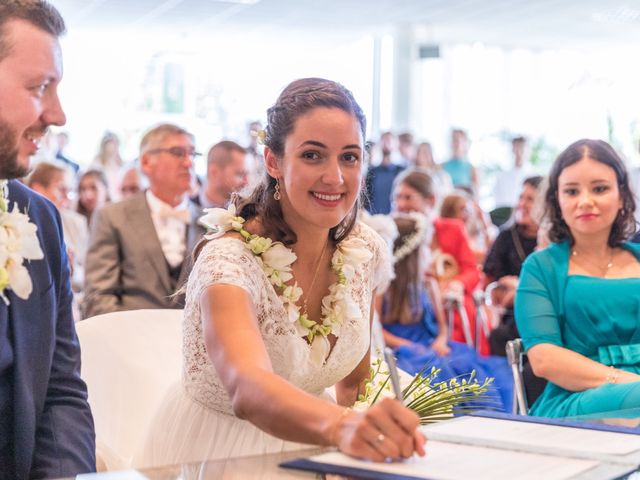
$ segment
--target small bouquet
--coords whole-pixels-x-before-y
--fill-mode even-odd
[[[406,407],[416,412],[420,418],[420,423],[423,425],[450,418],[456,415],[464,414],[483,409],[496,409],[499,404],[494,396],[488,391],[493,382],[493,378],[487,378],[480,383],[475,376],[475,371],[443,381],[437,379],[441,369],[426,365],[419,373],[415,375],[403,389],[403,395]],[[366,382],[364,391],[358,395],[358,400],[354,406],[355,410],[364,409],[386,396],[393,396],[389,372],[384,370],[382,358],[378,358],[372,365],[370,369],[370,379]]]

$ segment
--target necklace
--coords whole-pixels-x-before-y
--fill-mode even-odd
[[[301,313],[297,303],[304,293],[293,277],[291,265],[297,260],[296,254],[282,243],[248,232],[243,226],[245,219],[236,215],[235,204],[230,204],[227,209],[218,208],[206,209],[206,213],[198,222],[209,230],[205,237],[209,240],[221,237],[230,230],[238,232],[244,241],[244,246],[257,257],[263,270],[279,297],[285,310],[286,320],[292,324],[299,335],[305,338],[310,347],[310,357],[313,364],[320,365],[325,363],[332,348],[327,338],[332,333],[336,338],[340,336],[342,325],[361,322],[363,315],[351,292],[350,284],[359,269],[373,257],[371,251],[363,239],[356,236],[350,236],[338,243],[331,259],[331,268],[337,279],[329,288],[329,293],[321,300],[321,319],[317,322],[308,318],[305,301],[303,305],[305,311]],[[310,289],[312,289],[325,251],[323,249]],[[290,280],[294,280],[292,284],[287,284]]]
[[[313,275],[312,280],[309,287],[308,292],[312,292],[320,267],[323,258],[326,251],[329,242],[328,238],[324,245],[319,258],[316,265],[315,271]],[[307,302],[308,304],[308,294],[305,294],[303,302],[303,315],[307,315],[308,311]]]
[[[608,271],[613,267],[613,261],[614,251],[612,247],[610,250],[609,260],[605,266],[589,260],[586,256],[582,255],[575,249],[572,250],[572,256],[580,258],[585,262],[592,266],[597,268],[598,270],[602,272],[602,276],[606,276]]]

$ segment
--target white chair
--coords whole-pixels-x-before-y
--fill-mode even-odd
[[[182,310],[135,310],[104,314],[84,320],[76,324],[82,351],[82,378],[87,382],[89,399],[95,422],[98,465],[107,470],[116,470],[128,468],[148,429],[153,415],[162,401],[169,387],[180,379],[182,351]]]

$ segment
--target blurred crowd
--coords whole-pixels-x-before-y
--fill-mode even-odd
[[[72,270],[76,320],[111,311],[138,308],[178,308],[182,297],[174,295],[189,271],[190,253],[205,230],[196,223],[204,208],[225,207],[233,194],[251,186],[265,174],[260,141],[262,123],[255,121],[248,124],[247,139],[243,144],[223,139],[203,154],[195,150],[195,137],[178,126],[165,124],[152,127],[142,139],[138,157],[127,161],[121,157],[119,136],[107,131],[100,140],[94,160],[68,158],[67,149],[70,138],[67,132],[49,133],[41,159],[24,183],[53,202],[60,212]],[[541,229],[538,195],[544,178],[529,164],[527,139],[521,135],[511,139],[512,165],[496,174],[491,190],[493,210],[482,210],[478,193],[484,180],[469,159],[470,139],[465,129],[451,130],[450,154],[436,162],[430,142],[417,142],[411,133],[383,132],[377,142],[370,142],[365,205],[369,215],[393,215],[417,212],[425,217],[431,230],[421,271],[430,306],[437,316],[450,318],[433,338],[437,352],[447,352],[443,342],[447,339],[472,345],[481,354],[505,355],[505,342],[518,336],[513,313],[513,302],[522,263],[531,252],[547,244],[544,225]],[[201,178],[194,174],[196,161],[206,162],[206,174]],[[387,342],[398,346],[398,342],[386,337]]]

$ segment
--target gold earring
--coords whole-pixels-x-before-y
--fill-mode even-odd
[[[276,178],[276,182],[275,189],[273,196],[273,197],[276,201],[280,201],[281,199],[280,187],[278,178]]]

